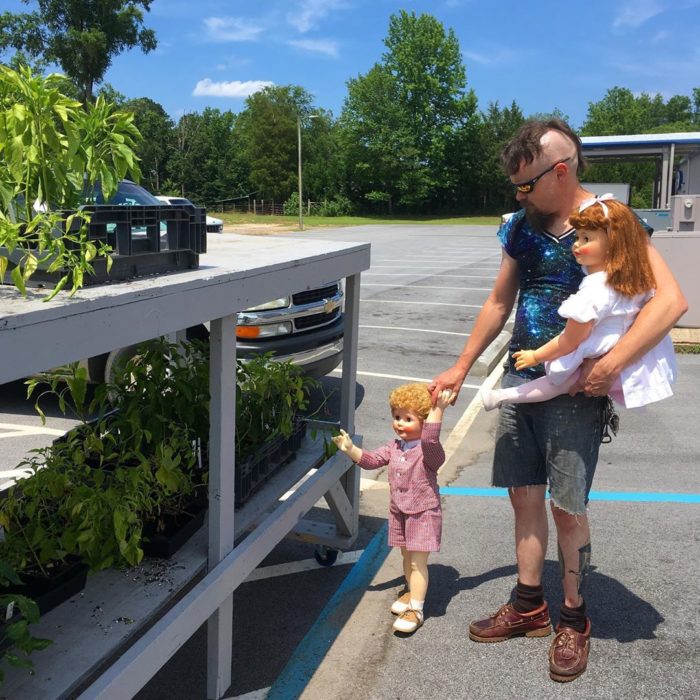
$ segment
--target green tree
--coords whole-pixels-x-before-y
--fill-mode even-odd
[[[169,189],[200,204],[209,206],[222,200],[231,198],[246,189],[247,172],[243,165],[238,135],[235,133],[236,117],[231,111],[222,112],[217,109],[207,108],[200,114],[195,113],[183,115],[174,131],[173,150],[168,166],[172,185],[158,188],[162,190]]]
[[[125,111],[133,113],[135,124],[143,138],[137,147],[136,151],[139,158],[145,186],[152,191],[158,193],[166,177],[168,166],[168,161],[174,149],[174,123],[160,104],[146,97],[142,97],[124,102],[121,107]]]
[[[250,185],[263,198],[283,203],[297,188],[297,119],[301,117],[303,125],[307,123],[312,101],[311,95],[300,86],[269,86],[247,98],[245,108],[239,116],[243,154],[249,168]]]
[[[473,91],[466,92],[466,75],[457,38],[452,30],[446,31],[441,23],[430,15],[400,12],[390,18],[382,63],[376,65],[365,75],[349,81],[347,98],[341,119],[349,148],[349,171],[353,183],[367,199],[396,202],[409,208],[424,210],[453,206],[455,191],[460,180],[459,164],[451,157],[460,141],[460,132],[476,115],[477,101]]]
[[[95,84],[101,82],[114,57],[126,50],[138,47],[146,54],[157,46],[154,30],[144,28],[142,9],[149,12],[152,0],[35,0],[39,8],[34,12],[14,14],[7,12],[0,15],[0,51],[12,48],[25,52],[31,58],[41,58],[49,63],[57,63],[80,90],[82,98],[91,102]],[[22,0],[28,5],[31,0]]]

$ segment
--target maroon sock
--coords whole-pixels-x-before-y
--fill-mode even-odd
[[[586,606],[584,601],[578,608],[571,608],[562,603],[560,610],[560,625],[563,626],[572,628],[577,631],[583,633],[586,629]]]
[[[516,587],[516,597],[513,606],[516,611],[522,613],[528,613],[543,605],[544,602],[542,585],[534,586],[527,585],[522,583],[518,580]]]

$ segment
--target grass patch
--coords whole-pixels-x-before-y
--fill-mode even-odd
[[[348,216],[340,217],[304,216],[304,228],[339,227],[366,225],[389,225],[393,224],[418,225],[500,225],[500,216],[460,217],[418,217]],[[298,216],[277,216],[231,213],[224,212],[220,213],[212,211],[212,215],[220,217],[227,225],[254,224],[283,227],[289,229],[298,229]]]
[[[677,354],[700,354],[700,343],[674,343],[674,349]]]

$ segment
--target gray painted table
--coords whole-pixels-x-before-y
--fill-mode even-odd
[[[53,647],[34,655],[36,675],[9,669],[2,692],[12,698],[126,698],[132,696],[163,666],[201,624],[208,621],[208,698],[220,698],[231,683],[232,633],[232,593],[283,537],[290,535],[330,546],[349,546],[357,535],[359,512],[359,473],[342,453],[324,461],[321,439],[308,436],[296,460],[265,485],[244,507],[234,513],[235,337],[236,313],[276,297],[316,287],[345,278],[345,335],[341,397],[341,424],[353,434],[360,275],[370,264],[370,245],[300,239],[230,235],[224,245],[201,257],[199,269],[81,290],[72,299],[63,294],[46,304],[31,289],[27,300],[7,286],[0,289],[0,383],[162,335],[175,334],[192,325],[210,321],[210,387],[211,395],[209,527],[199,532],[169,564],[147,563],[132,571],[106,571],[89,578],[86,591],[43,617],[35,633],[55,640]],[[325,497],[334,516],[334,524],[321,524],[303,519],[316,502]],[[293,488],[292,496],[280,498]]]

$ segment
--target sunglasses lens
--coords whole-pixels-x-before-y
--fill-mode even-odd
[[[518,192],[524,193],[526,194],[531,192],[533,188],[533,184],[527,183],[525,184],[517,185],[515,186]]]

